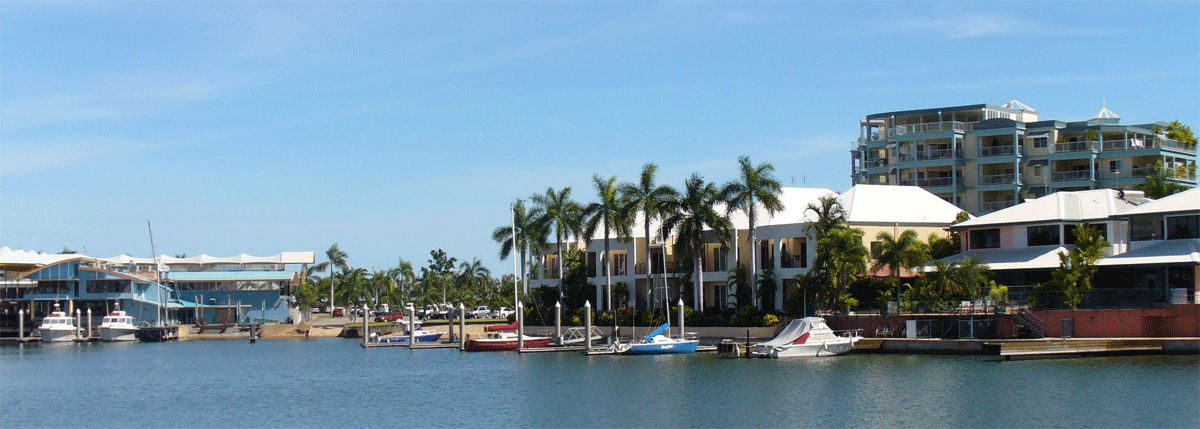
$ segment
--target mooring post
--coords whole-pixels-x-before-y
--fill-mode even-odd
[[[21,308],[18,312],[18,333],[19,339],[22,343],[24,340],[24,310]]]
[[[680,298],[677,304],[677,316],[679,323],[679,338],[683,339],[685,335],[684,304],[681,298]]]
[[[517,324],[518,346],[518,351],[524,348],[524,328],[523,305],[520,301],[516,305]]]
[[[80,335],[81,325],[81,313],[80,309],[76,308],[75,313],[76,320],[75,321],[75,335],[78,340]]]
[[[591,306],[590,301],[586,301],[584,306],[585,310],[585,315],[584,319],[585,325],[585,352],[591,349],[592,345],[591,333],[592,325],[592,310]]]
[[[561,345],[562,343],[561,325],[562,313],[561,302],[556,302],[555,309],[555,342]]]
[[[465,346],[465,308],[464,304],[460,302],[459,311],[460,315],[459,322],[459,346],[462,350]]]
[[[363,342],[364,346],[368,343],[369,333],[369,322],[370,318],[368,316],[368,306],[364,304],[362,308],[363,308]]]
[[[409,340],[408,345],[411,349],[414,343],[415,339],[414,327],[415,319],[415,307],[411,304],[406,307],[409,311],[408,324],[408,334]]]
[[[93,334],[93,322],[92,311],[89,307],[87,312],[88,318],[88,324],[87,336],[89,339],[92,338]]]

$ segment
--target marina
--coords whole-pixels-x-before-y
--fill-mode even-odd
[[[724,359],[712,353],[634,357],[586,356],[581,353],[467,353],[454,350],[362,349],[358,341],[341,339],[298,339],[258,341],[186,341],[170,343],[89,343],[56,346],[0,344],[0,396],[22,413],[6,413],[0,421],[7,428],[79,426],[86,415],[90,426],[135,427],[203,427],[251,425],[258,427],[349,426],[360,408],[403,416],[433,409],[449,411],[413,420],[414,425],[443,427],[480,425],[479,415],[490,416],[485,426],[547,427],[744,426],[808,426],[925,427],[1195,427],[1200,410],[1200,359],[1196,355],[1099,357],[1095,358],[994,362],[979,356],[943,355],[859,354],[813,359]],[[105,400],[107,389],[75,389],[72,413],[52,412],[38,394],[45,385],[120,386],[132,395],[153,395],[164,407],[118,407]],[[167,374],[130,383],[127,375],[155,368]],[[1089,414],[1080,410],[1111,410]]]

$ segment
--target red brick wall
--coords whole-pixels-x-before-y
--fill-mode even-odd
[[[1200,337],[1200,304],[1187,304],[1185,305],[1173,305],[1159,309],[1110,309],[1088,310],[1051,310],[1035,311],[1034,313],[1045,322],[1046,334],[1049,338],[1061,336],[1061,319],[1074,317],[1074,337]]]

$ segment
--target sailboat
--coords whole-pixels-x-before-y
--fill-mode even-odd
[[[619,343],[614,345],[614,352],[619,354],[628,355],[677,354],[682,353],[694,353],[698,345],[698,339],[685,336],[673,338],[662,334],[670,328],[671,323],[667,322],[641,340],[635,340],[628,343]]]

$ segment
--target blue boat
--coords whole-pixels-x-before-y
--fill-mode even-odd
[[[668,354],[694,353],[698,345],[698,339],[692,338],[672,338],[661,334],[669,328],[669,322],[664,324],[641,340],[615,345],[614,352],[624,355],[645,355]]]

